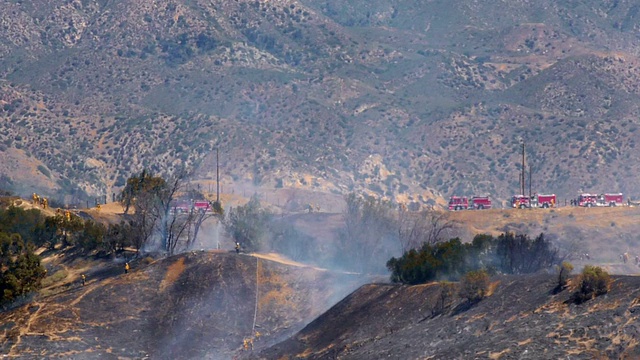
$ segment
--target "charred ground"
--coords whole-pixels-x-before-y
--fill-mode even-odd
[[[87,286],[81,286],[78,272],[70,272],[66,281],[44,290],[28,304],[0,314],[1,332],[0,352],[16,358],[59,357],[83,359],[114,358],[194,359],[198,358],[227,359],[243,348],[243,339],[254,339],[254,348],[258,349],[287,338],[363,282],[359,276],[335,273],[292,264],[283,264],[243,254],[198,251],[169,258],[149,264],[137,261],[129,274],[124,274],[123,264],[91,263],[78,259],[57,263],[57,267],[70,266],[87,274]]]
[[[640,305],[640,277],[616,276],[609,294],[576,306],[570,300],[573,286],[554,295],[555,277],[550,275],[493,277],[489,296],[478,303],[470,305],[459,299],[446,314],[434,315],[433,311],[442,288],[438,283],[415,286],[372,284],[363,286],[306,327],[294,337],[256,355],[246,356],[247,359],[446,359],[521,359],[562,358],[583,359],[606,358],[637,358],[640,354],[637,339],[640,334],[639,317]]]

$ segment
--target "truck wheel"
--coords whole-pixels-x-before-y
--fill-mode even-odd
[[[615,207],[616,205],[617,204],[613,202],[608,205],[611,207]]]
[[[479,211],[480,210],[483,210],[484,208],[484,204],[483,206],[482,204],[478,206]]]
[[[590,204],[589,202],[586,206],[589,208],[593,207],[592,206],[591,202]]]
[[[520,209],[524,209],[526,206],[527,205],[521,204],[520,207]]]
[[[546,209],[547,208],[550,206],[546,203],[545,203],[541,206]]]

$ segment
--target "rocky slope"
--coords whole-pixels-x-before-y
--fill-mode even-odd
[[[340,194],[355,190],[431,206],[452,194],[489,194],[502,201],[518,190],[520,141],[526,141],[535,190],[573,198],[578,191],[638,194],[635,132],[638,128],[638,69],[637,6],[622,1],[511,1],[508,5],[487,1],[291,1],[174,1],[164,4],[142,1],[115,2],[106,0],[30,1],[1,0],[0,13],[0,151],[17,165],[0,165],[0,185],[25,194],[35,189],[52,196],[99,196],[117,191],[126,178],[145,167],[164,174],[183,165],[195,170],[194,179],[215,179],[215,148],[220,149],[224,183],[229,187],[245,183],[264,189],[295,187]],[[47,181],[26,181],[37,176]]]

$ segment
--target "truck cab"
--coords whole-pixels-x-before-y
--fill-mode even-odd
[[[448,209],[453,211],[464,210],[465,210],[469,208],[469,204],[468,199],[467,197],[451,196],[449,200]]]

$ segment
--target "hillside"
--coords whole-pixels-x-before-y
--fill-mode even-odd
[[[640,192],[635,148],[639,114],[637,9],[632,3],[616,1],[510,1],[508,5],[489,1],[314,1],[176,1],[156,6],[144,1],[0,1],[0,150],[3,161],[0,166],[0,186],[24,195],[36,191],[63,203],[116,193],[128,177],[145,167],[164,175],[184,165],[194,170],[193,181],[215,179],[215,148],[220,150],[222,181],[227,189],[301,189],[321,193],[342,194],[355,190],[422,205],[440,204],[449,195],[489,194],[500,202],[518,190],[520,141],[525,140],[536,192],[555,192],[561,197],[573,197],[578,192],[623,192],[636,198]]]
[[[85,258],[67,259],[56,257],[45,261],[52,274],[61,270],[67,277],[47,287],[29,303],[10,311],[0,313],[0,352],[16,359],[61,357],[83,359],[135,358],[171,359],[230,359],[241,350],[245,339],[254,339],[254,348],[259,349],[286,338],[366,281],[361,277],[311,268],[273,256],[260,258],[232,253],[198,251],[172,257],[146,265],[144,261],[134,262],[131,273],[124,274],[122,261],[110,264]],[[87,274],[86,286],[80,286],[81,273]]]
[[[550,275],[499,277],[493,279],[490,296],[470,307],[459,301],[453,304],[450,313],[438,315],[432,314],[441,290],[437,283],[415,286],[371,284],[363,286],[314,321],[293,337],[268,349],[244,358],[249,359],[467,359],[557,359],[561,358],[582,359],[606,358],[631,359],[640,357],[638,345],[638,307],[640,303],[640,277],[615,277],[611,291],[605,296],[577,305],[568,302],[571,290],[553,294],[555,276]]]

